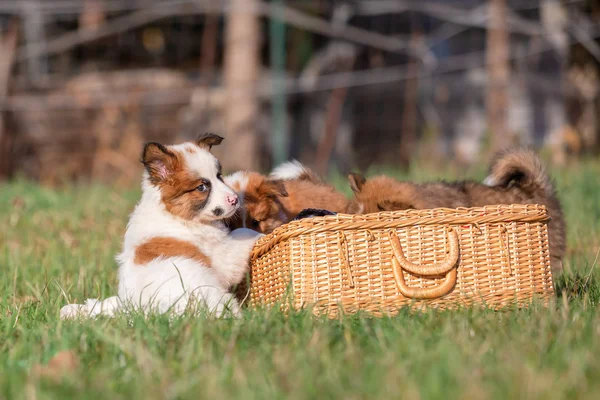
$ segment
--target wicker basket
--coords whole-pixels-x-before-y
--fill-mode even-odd
[[[315,313],[336,316],[342,308],[346,313],[362,310],[377,314],[393,314],[406,305],[446,308],[476,305],[498,308],[508,305],[525,306],[535,297],[546,302],[554,293],[549,257],[547,230],[548,215],[545,207],[538,205],[502,205],[477,208],[414,210],[363,215],[343,215],[303,219],[286,224],[258,241],[251,255],[250,305],[291,305],[296,309],[311,305]]]

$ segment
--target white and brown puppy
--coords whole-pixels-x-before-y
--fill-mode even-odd
[[[169,146],[153,143],[145,144],[141,160],[145,167],[142,183],[143,195],[131,216],[125,234],[123,250],[117,257],[119,265],[119,282],[118,295],[102,301],[91,299],[84,304],[71,304],[61,308],[61,317],[112,315],[118,310],[125,309],[146,312],[173,312],[180,315],[188,306],[221,315],[227,310],[237,313],[239,308],[237,302],[228,291],[231,286],[240,282],[248,270],[249,254],[259,234],[248,229],[240,229],[229,233],[222,220],[235,214],[239,206],[238,195],[222,181],[220,163],[210,152],[211,146],[220,144],[223,139],[218,135],[206,134],[191,142]]]

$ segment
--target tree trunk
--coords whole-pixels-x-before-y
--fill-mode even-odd
[[[45,23],[46,17],[42,11],[38,8],[39,4],[38,0],[34,0],[29,2],[23,2],[23,7],[22,16],[26,50],[28,54],[27,63],[27,72],[29,81],[32,86],[37,87],[43,86],[45,77],[48,71],[47,58],[45,55],[36,54],[35,47],[40,45],[43,49],[47,46],[45,32]]]
[[[224,76],[228,100],[225,107],[225,133],[226,139],[224,149],[221,156],[224,164],[228,170],[237,170],[241,169],[256,170],[258,165],[257,155],[258,151],[257,124],[259,109],[254,86],[259,77],[260,61],[260,27],[258,17],[247,9],[258,5],[257,0],[232,0],[229,14],[227,18],[225,35]]]
[[[218,24],[219,20],[217,15],[211,14],[206,14],[202,36],[201,49],[201,58],[200,62],[201,80],[206,86],[210,86],[213,80],[216,61],[218,30]]]
[[[6,34],[0,34],[0,127],[0,179],[6,178],[10,175],[11,151],[13,141],[11,136],[11,132],[8,132],[5,125],[5,107],[8,96],[10,78],[17,44],[18,28],[16,23],[13,19],[10,24]]]
[[[332,90],[328,101],[327,108],[325,126],[325,130],[317,149],[315,165],[318,173],[322,176],[326,176],[328,171],[329,162],[335,145],[345,100],[347,95],[348,87],[340,87]]]
[[[507,146],[510,142],[507,124],[508,108],[508,86],[510,70],[509,55],[509,37],[507,29],[507,9],[506,0],[491,0],[489,7],[489,23],[487,37],[486,59],[487,65],[487,95],[486,102],[488,125],[491,135],[491,147],[494,152]]]

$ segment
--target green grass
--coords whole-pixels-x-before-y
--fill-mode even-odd
[[[533,398],[539,399],[600,398],[600,281],[595,260],[600,243],[600,206],[597,181],[600,165],[588,162],[555,173],[569,224],[569,247],[565,274],[557,278],[558,298],[547,308],[535,304],[531,309],[496,312],[485,310],[433,311],[415,314],[404,312],[393,318],[373,319],[358,315],[335,320],[313,317],[307,312],[283,316],[280,312],[264,310],[246,311],[240,320],[218,320],[202,318],[126,317],[78,322],[58,320],[58,311],[66,302],[115,295],[117,269],[113,255],[119,250],[127,218],[140,193],[136,190],[125,191],[96,186],[81,186],[50,190],[22,180],[0,187],[0,399],[86,398],[121,399],[219,398],[269,399],[286,398],[365,398],[442,399]],[[58,381],[41,377],[31,372],[36,364],[45,364],[60,350],[73,350],[81,364]],[[419,180],[440,176],[417,168],[408,178]],[[443,175],[448,178],[457,177],[451,170]],[[481,171],[474,171],[471,177],[481,178]]]

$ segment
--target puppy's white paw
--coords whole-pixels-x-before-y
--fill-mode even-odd
[[[88,315],[88,311],[86,305],[78,304],[69,304],[62,307],[60,311],[60,318],[64,320],[67,319],[73,319]]]
[[[61,308],[60,315],[61,319],[69,319],[85,317],[94,318],[100,315],[113,316],[115,311],[119,306],[119,301],[117,297],[112,297],[102,301],[95,299],[87,299],[84,304],[70,304]]]

